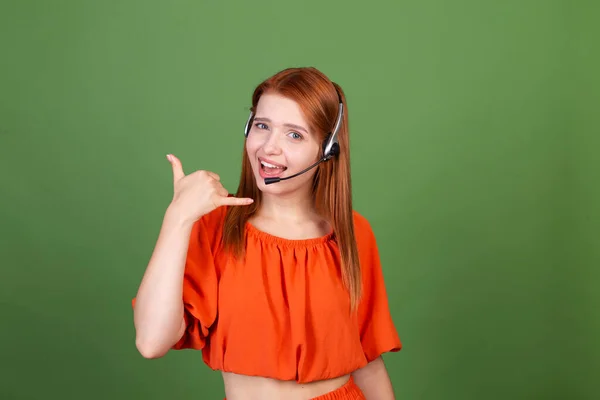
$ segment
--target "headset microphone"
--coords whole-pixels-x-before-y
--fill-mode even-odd
[[[318,161],[307,168],[297,173],[287,177],[282,178],[276,177],[265,178],[264,183],[267,185],[281,181],[293,178],[307,172],[318,165],[322,162],[329,159],[324,156],[318,160]],[[339,154],[339,147],[338,143],[334,143],[330,152],[332,156]]]
[[[264,183],[267,185],[274,183],[276,183],[280,181],[290,179],[300,175],[306,172],[320,164],[324,159],[325,158],[321,158],[321,159],[309,167],[302,171],[293,175],[283,178],[277,177],[273,177],[265,178]]]
[[[326,161],[338,155],[340,151],[337,135],[343,118],[343,102],[339,93],[336,88],[336,92],[338,95],[339,103],[338,114],[334,128],[323,143],[323,156],[318,161],[307,168],[295,174],[284,178],[276,177],[265,178],[264,182],[267,185],[296,177],[310,170],[318,165],[322,162]],[[245,126],[245,132],[244,132],[246,139],[250,131],[252,122],[255,114],[251,112]]]

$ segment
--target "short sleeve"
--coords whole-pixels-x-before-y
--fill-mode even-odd
[[[204,348],[211,326],[215,322],[217,313],[218,283],[218,276],[215,263],[215,255],[218,250],[220,235],[222,229],[220,224],[223,211],[218,209],[196,221],[191,231],[186,258],[183,282],[182,299],[184,307],[184,317],[186,329],[179,341],[173,345],[172,349],[193,349],[200,350]],[[133,298],[132,305],[136,304]]]
[[[376,239],[369,223],[364,217],[359,217],[356,226],[358,242],[358,247],[363,283],[363,290],[361,300],[358,307],[358,320],[361,342],[365,356],[369,363],[384,353],[401,351],[402,346],[390,312],[388,298]]]

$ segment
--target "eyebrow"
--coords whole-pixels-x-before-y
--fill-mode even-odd
[[[284,126],[290,128],[303,131],[308,134],[308,130],[305,128],[299,125],[287,123],[285,123]],[[256,117],[254,120],[258,122],[273,122],[268,118],[260,117]]]

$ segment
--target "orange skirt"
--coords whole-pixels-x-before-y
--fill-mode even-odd
[[[366,400],[366,398],[361,390],[358,386],[354,381],[353,377],[351,376],[348,382],[339,388],[333,391],[317,397],[311,400]],[[226,398],[223,400],[227,400]]]
[[[312,400],[366,400],[366,398],[361,390],[355,382],[351,375],[349,381],[339,388],[333,391],[317,397]]]

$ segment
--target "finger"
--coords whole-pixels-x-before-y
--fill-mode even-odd
[[[229,194],[228,190],[226,189],[222,186],[218,187],[217,186],[216,192],[219,196],[223,197],[227,197]]]
[[[214,179],[218,181],[220,181],[220,176],[217,174],[213,172],[207,171],[206,171],[208,175],[212,177]]]
[[[217,201],[220,205],[237,206],[241,206],[248,205],[253,203],[253,199],[248,198],[226,197],[221,197],[217,199]]]
[[[173,174],[173,178],[174,182],[176,182],[181,179],[185,176],[180,160],[172,154],[168,154],[167,158],[170,162],[172,166]]]

